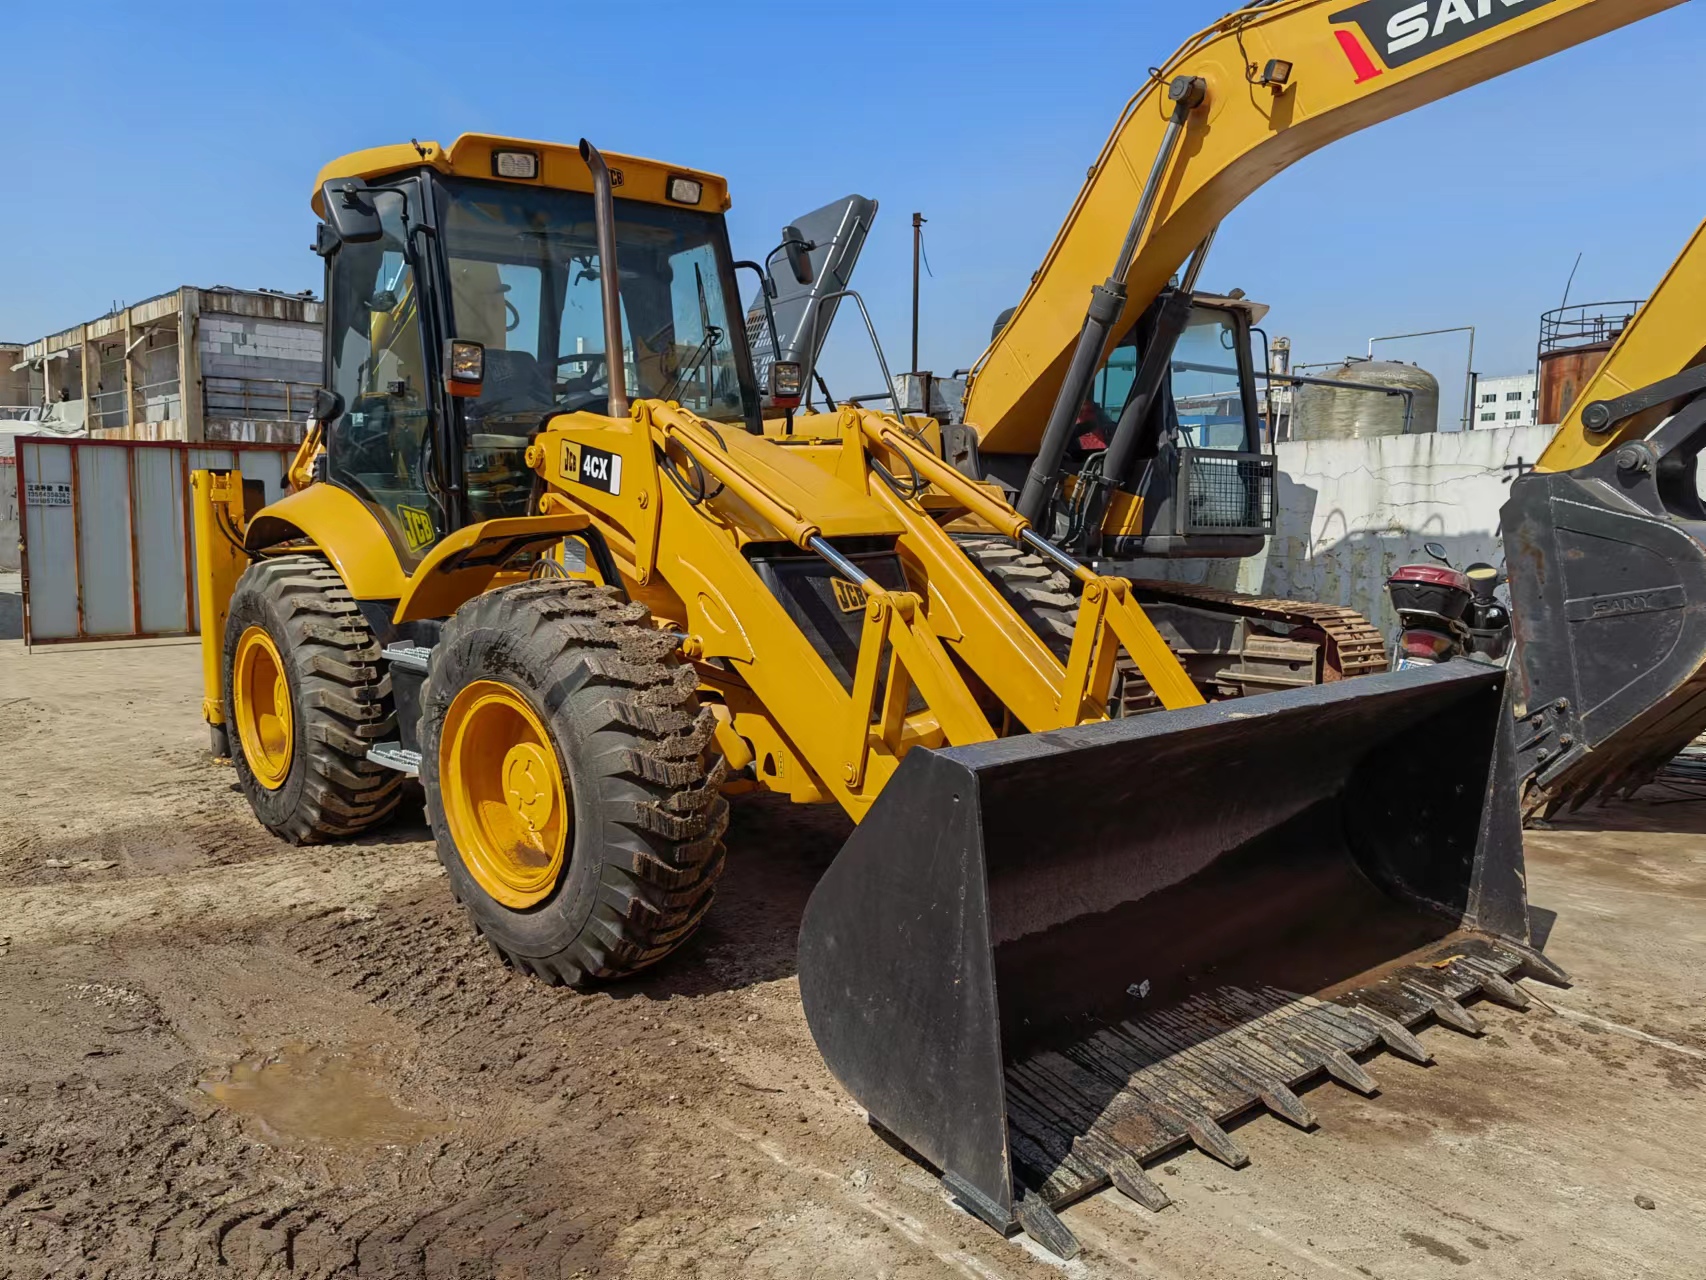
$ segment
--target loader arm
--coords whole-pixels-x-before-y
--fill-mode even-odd
[[[1706,228],[1703,224],[1580,395],[1532,475],[1517,480],[1501,517],[1514,610],[1519,713],[1529,718],[1518,739],[1528,812],[1543,814],[1639,788],[1706,727],[1706,508],[1700,497],[1696,458],[1706,443],[1706,328],[1699,318],[1699,299],[1706,294]]]
[[[1115,265],[1128,231],[1139,235],[1123,277],[1126,297],[1095,364],[1151,304],[1183,262],[1245,198],[1293,163],[1343,137],[1669,8],[1682,0],[1432,0],[1424,5],[1382,0],[1284,0],[1240,9],[1187,41],[1128,103],[1017,309],[978,361],[966,399],[966,420],[976,426],[985,453],[1034,454],[1072,359],[1090,293]],[[1183,77],[1203,81],[1202,103],[1190,112],[1171,163],[1163,167],[1147,227],[1132,227],[1147,179],[1163,150],[1175,104],[1168,89]]]

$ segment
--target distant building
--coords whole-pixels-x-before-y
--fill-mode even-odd
[[[1472,416],[1472,426],[1477,429],[1504,427],[1534,426],[1538,424],[1539,394],[1539,380],[1535,371],[1520,375],[1478,378],[1476,385],[1476,402]]]
[[[93,437],[198,442],[230,441],[296,443],[322,380],[322,303],[308,294],[185,286],[0,354],[13,381],[0,398],[0,417],[47,417],[61,430],[84,428]],[[38,403],[25,410],[13,403],[22,393]]]

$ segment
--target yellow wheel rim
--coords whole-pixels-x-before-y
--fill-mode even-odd
[[[573,818],[556,752],[536,712],[516,690],[496,681],[475,681],[460,690],[449,707],[440,740],[439,783],[447,824],[462,861],[481,888],[499,903],[519,910],[544,901],[555,887],[564,864]]]
[[[268,632],[261,626],[252,626],[243,633],[237,644],[233,673],[233,712],[244,757],[258,782],[269,791],[282,787],[289,774],[293,757],[294,729],[290,695],[283,658]]]

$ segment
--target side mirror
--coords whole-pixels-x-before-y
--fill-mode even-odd
[[[343,416],[345,409],[344,398],[337,392],[323,387],[316,391],[311,413],[312,420],[326,426],[337,421]]]
[[[322,200],[328,221],[341,240],[346,243],[371,243],[383,238],[383,229],[377,209],[364,182],[355,178],[329,180],[322,189]]]
[[[795,226],[790,225],[783,228],[783,248],[790,268],[797,282],[802,285],[810,285],[814,282],[815,273],[808,254],[816,245],[807,240]]]
[[[1450,567],[1447,550],[1441,543],[1431,541],[1423,545],[1424,552],[1435,560]]]

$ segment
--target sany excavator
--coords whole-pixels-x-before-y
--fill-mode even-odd
[[[938,1170],[955,1197],[1000,1231],[1023,1229],[1067,1257],[1078,1249],[1056,1210],[1110,1183],[1152,1209],[1168,1203],[1143,1162],[1192,1143],[1236,1166],[1246,1158],[1221,1125],[1254,1105],[1308,1126],[1296,1085],[1321,1075],[1372,1089],[1356,1055],[1377,1046],[1426,1060],[1413,1028],[1430,1019],[1473,1032],[1470,996],[1524,1004],[1511,978],[1561,976],[1529,943],[1513,721],[1501,670],[1465,662],[1209,703],[1139,606],[1128,581],[1096,572],[1059,542],[1052,478],[1060,397],[1075,411],[1109,340],[1149,311],[1174,271],[1260,180],[1321,144],[1669,5],[1670,0],[1282,1],[1237,13],[1189,44],[1132,107],[972,399],[989,456],[1031,451],[1035,483],[1014,503],[927,420],[848,407],[765,420],[737,298],[724,183],[707,172],[579,147],[470,135],[336,161],[319,175],[314,205],[327,272],[327,384],[292,475],[295,492],[261,508],[235,473],[197,472],[194,483],[206,716],[264,824],[288,840],[330,839],[374,827],[412,774],[453,890],[475,927],[515,967],[552,983],[619,979],[658,961],[691,935],[708,909],[724,858],[726,791],[838,804],[858,824],[814,891],[800,927],[800,993],[825,1059],[875,1123]],[[1067,644],[1045,643],[968,545],[1001,540],[1027,565],[1054,566],[1071,588]],[[1080,475],[1085,507],[1141,529],[1149,493]],[[1129,661],[1163,709],[1122,719],[1109,709],[1116,666]],[[769,402],[797,401],[802,369],[770,364]],[[1092,261],[1115,274],[1092,295],[1072,284]],[[1139,463],[1152,451],[1146,428],[1122,446]],[[787,237],[783,252],[803,281],[805,246]]]
[[[1642,787],[1706,727],[1706,509],[1699,486],[1697,458],[1706,443],[1706,328],[1700,313],[1706,294],[1706,230],[1703,225],[1581,393],[1533,473],[1514,482],[1502,520],[1515,623],[1515,711],[1527,811],[1544,814]]]

